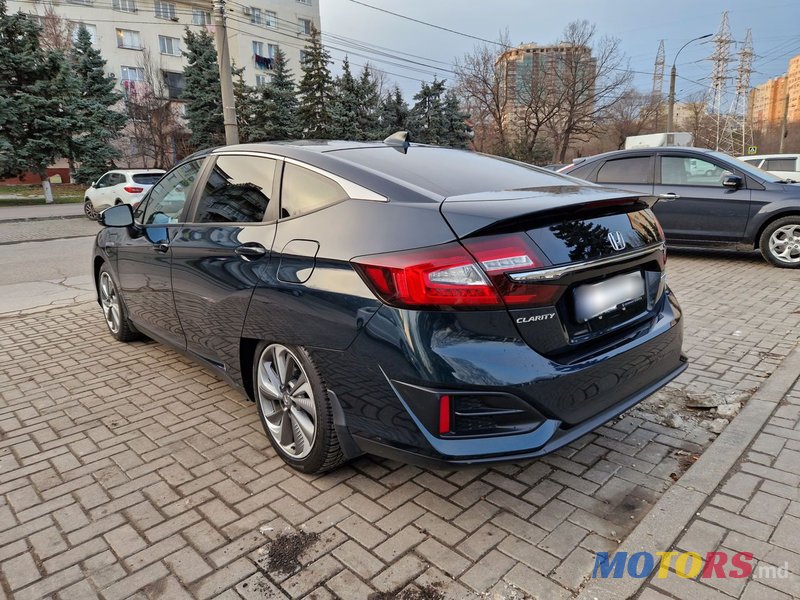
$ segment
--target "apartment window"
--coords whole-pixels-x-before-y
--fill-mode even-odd
[[[257,88],[261,88],[265,86],[269,83],[269,77],[266,75],[260,74],[256,74],[255,76],[256,86]]]
[[[116,32],[118,47],[123,48],[140,50],[142,47],[139,31],[122,29],[117,29]]]
[[[168,19],[177,21],[176,4],[169,2],[165,2],[161,0],[155,0],[154,7],[155,5],[155,15],[157,18]]]
[[[263,52],[264,47],[263,42],[258,41],[254,41],[253,40],[252,45],[253,54],[257,56],[263,56],[264,54],[264,50]]]
[[[299,32],[308,35],[311,33],[312,21],[308,19],[298,19],[298,28]]]
[[[185,79],[182,72],[174,72],[164,71],[163,74],[165,82],[167,86],[168,94],[169,99],[174,100],[182,99],[183,93],[185,86]]]
[[[114,10],[135,13],[136,11],[136,7],[135,0],[113,0],[112,6]]]
[[[250,22],[258,25],[262,24],[262,12],[260,8],[250,7]]]
[[[181,56],[180,38],[177,38],[159,35],[159,41],[160,53],[169,55],[178,56]]]
[[[268,44],[268,56],[269,58],[274,60],[277,54],[279,47],[277,44]]]
[[[72,22],[73,27],[72,34],[73,42],[77,42],[79,31],[81,25],[89,32],[92,44],[97,44],[97,26],[92,24],[80,23]]]
[[[144,69],[140,67],[122,66],[121,69],[121,86],[126,93],[133,93],[137,85],[145,79]]]
[[[88,6],[92,5],[92,0],[66,0],[69,2],[68,3],[72,4]]]
[[[265,15],[264,24],[265,27],[274,28],[278,28],[278,21],[276,12],[272,11],[265,11]]]
[[[300,52],[300,62],[301,64],[306,61],[307,55],[308,55],[306,51],[301,49]]]
[[[272,49],[274,45],[269,44],[267,48],[267,54],[264,53],[264,43],[259,41],[253,41],[252,46],[254,57],[254,61],[257,68],[263,70],[271,70],[273,67],[273,57],[268,53],[273,51]]]
[[[212,24],[212,20],[210,11],[206,11],[200,8],[193,7],[192,12],[192,24],[199,26],[207,26]]]

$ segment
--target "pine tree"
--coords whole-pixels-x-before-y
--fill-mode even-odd
[[[415,103],[410,112],[408,123],[408,128],[411,133],[411,139],[420,143],[439,144],[446,138],[447,125],[444,116],[443,96],[445,92],[445,82],[436,79],[431,83],[423,82],[420,90],[414,97]]]
[[[333,81],[328,66],[331,62],[330,54],[322,45],[320,32],[312,26],[309,42],[306,46],[305,51],[301,64],[303,74],[299,86],[299,92],[301,99],[298,111],[300,124],[305,138],[330,139],[333,132],[333,125],[330,111],[333,92]]]
[[[239,138],[241,143],[260,141],[261,137],[257,125],[259,110],[259,95],[256,89],[246,84],[243,77],[244,69],[238,69],[234,68],[235,77],[233,85],[233,90],[235,101],[237,122],[239,133]]]
[[[408,125],[409,111],[408,105],[402,97],[402,93],[399,87],[395,86],[393,90],[387,93],[381,102],[379,122],[380,122],[380,130],[376,137],[382,139],[396,132],[407,129]]]
[[[32,18],[21,13],[7,15],[5,0],[0,0],[0,151],[0,177],[10,177],[32,172],[41,177],[47,202],[53,202],[50,185],[46,178],[46,170],[56,159],[67,155],[71,132],[78,125],[74,113],[78,85],[62,52],[41,49],[40,40],[40,28]]]
[[[342,74],[335,80],[333,97],[330,110],[332,122],[332,135],[333,139],[354,140],[365,139],[363,130],[361,129],[359,116],[361,99],[359,86],[350,69],[348,57],[345,56],[342,67]]]
[[[381,128],[380,124],[381,98],[378,88],[378,82],[368,64],[363,67],[357,85],[357,96],[360,101],[358,105],[357,116],[357,129],[362,137],[357,138],[363,140],[374,140],[380,138]]]
[[[443,120],[445,127],[443,138],[440,142],[443,145],[455,148],[467,148],[469,138],[467,134],[467,127],[465,121],[469,118],[468,114],[463,112],[457,97],[453,90],[448,90],[445,95],[443,106]]]
[[[261,100],[258,107],[255,127],[259,135],[259,139],[266,140],[281,140],[294,139],[300,136],[301,132],[298,122],[298,102],[293,74],[288,66],[288,61],[284,52],[279,47],[273,58],[273,71],[271,79],[262,89]]]
[[[212,36],[204,28],[197,33],[186,28],[184,40],[186,49],[183,53],[189,63],[184,69],[185,82],[184,97],[186,101],[186,114],[188,125],[191,131],[190,144],[197,149],[222,145],[225,141],[225,137],[217,54]]]
[[[72,168],[75,162],[79,162],[80,166],[75,173],[76,181],[84,183],[90,182],[100,177],[105,171],[114,166],[113,161],[119,155],[113,144],[128,119],[125,114],[112,109],[121,100],[122,95],[115,91],[115,79],[106,74],[106,63],[99,50],[92,46],[91,35],[84,26],[80,25],[78,31],[77,38],[69,56],[74,75],[77,77],[81,93],[76,105],[77,129],[73,130],[69,145],[68,159]]]

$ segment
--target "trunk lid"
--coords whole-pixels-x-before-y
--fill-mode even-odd
[[[510,314],[524,340],[538,352],[560,362],[571,363],[601,353],[638,335],[657,312],[663,300],[665,286],[663,272],[665,259],[662,233],[650,208],[651,202],[618,190],[582,185],[474,194],[447,198],[442,203],[441,212],[453,230],[467,246],[488,236],[524,233],[532,242],[541,265],[528,270],[518,269],[505,274],[511,281],[536,287],[557,286],[548,306],[509,307]]]

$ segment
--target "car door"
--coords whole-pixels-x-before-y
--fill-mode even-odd
[[[108,198],[109,194],[109,188],[112,184],[114,174],[113,172],[109,172],[100,177],[95,183],[88,195],[92,203],[94,208],[98,211],[102,210],[110,205]]]
[[[277,203],[271,204],[277,193],[276,171],[280,161],[273,157],[255,154],[222,154],[212,158],[186,222],[178,227],[176,236],[171,241],[172,263],[172,284],[177,312],[187,341],[187,350],[217,366],[235,378],[239,368],[239,347],[243,323],[254,287],[258,281],[265,277],[276,227]]]
[[[337,260],[329,254],[335,243],[330,240],[339,236],[358,234],[341,228],[341,223],[326,210],[348,199],[349,195],[337,177],[315,167],[286,160],[282,170],[279,219],[267,277],[255,290],[245,325],[246,336],[259,339],[276,340],[286,344],[300,344],[331,349],[344,349],[351,343],[356,331],[356,311],[360,301],[354,297],[349,298],[343,290],[360,290],[362,284],[349,262]]]
[[[751,195],[745,175],[713,156],[697,153],[674,152],[661,152],[657,163],[655,193],[658,198],[654,211],[662,226],[668,241],[684,242],[694,244],[727,244],[739,241],[743,236],[749,215]],[[743,184],[738,189],[722,185],[724,177],[730,174],[740,175]]]
[[[119,236],[116,246],[118,279],[127,310],[135,325],[149,335],[166,341],[181,348],[185,348],[185,339],[178,317],[173,296],[171,278],[171,244],[181,227],[205,159],[199,159],[183,163],[171,171],[155,185],[134,214],[138,225]]]

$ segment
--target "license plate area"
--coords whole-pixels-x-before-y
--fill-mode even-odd
[[[577,323],[585,323],[623,312],[643,302],[645,295],[645,284],[642,272],[638,270],[630,273],[614,276],[600,282],[580,285],[574,288],[573,292],[575,319]]]

